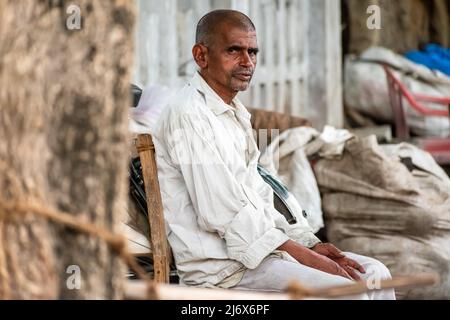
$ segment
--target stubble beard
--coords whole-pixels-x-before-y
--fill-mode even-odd
[[[235,77],[233,72],[230,77],[230,81],[229,85],[232,90],[237,91],[246,91],[250,85],[250,83],[253,77],[253,72],[252,70],[252,74],[249,80],[241,80]]]

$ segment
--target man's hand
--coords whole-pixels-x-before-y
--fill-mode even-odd
[[[332,259],[335,258],[342,258],[346,256],[340,251],[340,250],[330,243],[319,243],[310,249],[320,254],[328,257]]]
[[[350,280],[354,280],[352,278],[345,269],[341,267],[338,263],[329,258],[303,246],[291,240],[289,240],[277,249],[279,250],[285,251],[288,253],[300,263],[309,267],[323,271],[332,274],[341,276],[346,278]]]
[[[356,280],[360,280],[360,276],[354,271],[357,270],[362,273],[366,273],[364,269],[360,264],[355,261],[351,259],[346,257],[340,250],[333,245],[329,243],[319,243],[312,248],[313,251],[327,257],[331,259],[335,262],[347,272],[352,278]]]
[[[336,263],[340,265],[344,270],[346,270],[349,275],[354,279],[358,281],[361,280],[360,276],[354,271],[357,270],[361,272],[361,273],[365,273],[364,269],[360,264],[353,260],[349,258],[345,257],[342,258],[336,258],[332,260],[336,262]]]

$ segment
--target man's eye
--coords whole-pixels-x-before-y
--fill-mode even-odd
[[[229,48],[228,51],[230,53],[236,53],[237,51],[237,49],[235,48]]]

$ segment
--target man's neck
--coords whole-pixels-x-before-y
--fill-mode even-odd
[[[237,91],[231,91],[231,92],[218,83],[212,80],[206,75],[200,71],[199,73],[200,75],[205,81],[212,90],[227,104],[233,107],[235,106],[231,103],[237,94]]]

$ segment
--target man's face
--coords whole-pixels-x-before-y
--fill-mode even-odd
[[[228,95],[233,96],[239,91],[243,91],[247,89],[252,78],[256,66],[258,49],[257,44],[256,32],[238,28],[224,24],[212,44],[208,47],[207,56],[207,67],[202,69],[202,74],[207,82],[220,94],[221,93]]]

